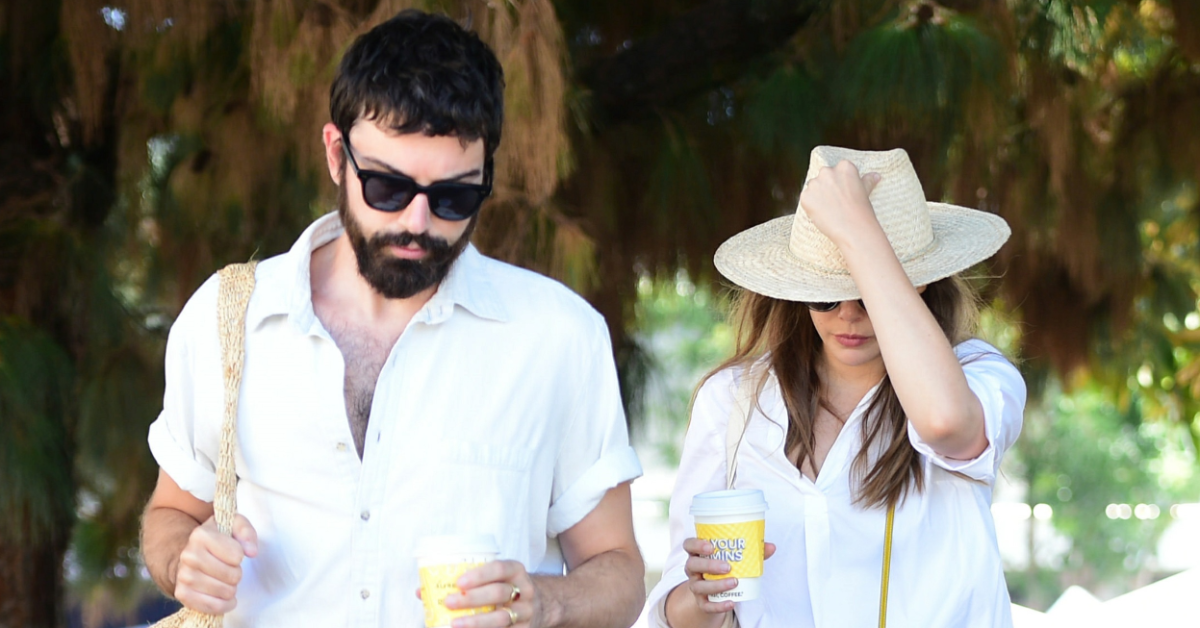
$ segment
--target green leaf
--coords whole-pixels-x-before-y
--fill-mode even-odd
[[[813,146],[819,142],[821,128],[828,116],[827,106],[823,106],[823,95],[815,81],[810,75],[790,65],[782,65],[761,82],[752,87],[746,101],[744,115],[740,116],[750,142],[760,151],[766,154],[787,153],[794,161],[802,162]]]
[[[67,422],[71,409],[73,373],[66,354],[48,336],[24,320],[0,317],[0,487],[0,535],[13,542],[34,544],[59,536],[72,525],[75,494]]]
[[[1000,47],[995,40],[966,17],[949,15],[939,24],[933,22],[911,25],[903,21],[891,22],[865,32],[853,40],[839,69],[834,91],[837,104],[844,116],[880,124],[899,119],[946,125],[954,121],[968,89],[995,88],[1003,66]]]

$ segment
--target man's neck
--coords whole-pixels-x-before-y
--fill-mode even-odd
[[[313,251],[310,266],[310,278],[314,307],[319,303],[325,306],[318,309],[336,313],[337,318],[348,322],[385,328],[398,321],[408,322],[438,290],[435,285],[411,297],[399,299],[388,298],[374,289],[359,272],[356,257],[347,235],[343,233],[333,241]]]

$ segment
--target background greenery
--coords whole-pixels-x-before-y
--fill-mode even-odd
[[[1111,498],[1087,482],[1116,488],[1134,500],[1198,499],[1176,461],[1192,465],[1200,432],[1200,315],[1197,311],[1197,186],[1200,171],[1200,6],[1192,0],[649,0],[603,3],[569,0],[0,0],[0,487],[0,616],[13,627],[60,624],[68,588],[93,624],[144,594],[136,553],[138,516],[156,473],[143,439],[162,398],[161,356],[166,330],[192,289],[224,263],[280,253],[333,198],[317,140],[333,68],[351,38],[408,5],[440,11],[469,22],[497,51],[507,71],[508,126],[498,162],[497,194],[485,211],[476,241],[486,252],[558,277],[586,296],[608,318],[634,420],[650,412],[644,385],[655,371],[647,327],[675,320],[713,326],[718,336],[662,360],[693,361],[688,379],[721,351],[719,313],[645,304],[681,276],[714,301],[711,253],[721,241],[741,229],[793,210],[810,150],[816,143],[908,150],[930,197],[999,213],[1014,227],[1011,242],[980,274],[1035,394],[1017,459],[1033,496],[1055,506],[1055,523],[1077,541],[1050,583],[1093,582],[1140,570],[1157,525],[1104,520],[1105,529],[1085,530],[1091,507]],[[1050,576],[1038,572],[1013,585],[1027,591]],[[679,404],[663,413],[683,421]]]

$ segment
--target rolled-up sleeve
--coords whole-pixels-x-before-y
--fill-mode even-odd
[[[215,470],[219,447],[216,437],[219,433],[219,416],[213,417],[214,411],[219,414],[205,390],[204,374],[210,379],[220,373],[218,364],[213,363],[218,344],[215,326],[217,280],[214,276],[201,287],[186,304],[170,331],[165,356],[165,389],[162,412],[149,429],[148,442],[151,452],[161,469],[181,488],[203,501],[212,502],[215,490]]]
[[[997,349],[982,341],[972,340],[959,345],[954,349],[960,361],[969,387],[979,400],[983,409],[985,435],[989,444],[980,455],[970,460],[956,460],[937,454],[929,444],[922,440],[911,423],[908,424],[908,436],[914,448],[937,466],[989,484],[994,482],[1004,453],[1012,446],[1021,430],[1026,399],[1026,385],[1018,370]]]
[[[581,362],[575,370],[575,400],[572,404],[571,422],[564,436],[555,465],[551,505],[548,512],[547,532],[552,538],[577,524],[597,506],[608,490],[642,475],[642,468],[634,450],[630,445],[608,331],[599,315],[590,316],[589,331],[576,356]]]

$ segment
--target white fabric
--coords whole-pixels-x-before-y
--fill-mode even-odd
[[[257,528],[260,555],[244,562],[237,609],[227,617],[226,626],[287,627],[303,626],[410,627],[424,624],[413,549],[420,536],[491,532],[499,542],[501,558],[518,559],[531,571],[564,573],[556,537],[590,513],[608,489],[639,476],[642,470],[628,440],[607,329],[601,316],[567,288],[542,276],[485,257],[468,246],[432,299],[416,314],[392,350],[378,378],[362,462],[356,453],[345,410],[343,356],[311,308],[310,252],[342,233],[336,215],[328,215],[310,226],[289,253],[260,262],[247,320],[246,357],[239,412],[237,467],[239,511]],[[222,405],[222,383],[215,320],[216,278],[195,292],[171,330],[166,359],[167,384],[163,412],[150,429],[149,445],[160,466],[183,488],[202,500],[212,501]]]
[[[814,483],[802,475],[786,458],[783,448],[787,415],[776,379],[770,379],[760,399],[762,409],[751,416],[740,452],[735,488],[762,488],[767,499],[766,540],[777,545],[777,553],[765,563],[760,600],[739,603],[735,612],[741,627],[839,628],[877,625],[886,509],[865,510],[853,504],[850,464],[860,448],[862,416],[875,390],[868,392],[838,435]],[[1026,389],[1018,371],[991,346],[974,339],[956,347],[969,384],[983,404],[988,450],[971,462],[953,461],[937,455],[910,429],[908,435],[924,460],[925,491],[911,495],[896,509],[888,603],[888,627],[1010,627],[1013,621],[990,509],[992,487],[1003,453],[1013,444],[1021,428]],[[694,494],[725,488],[725,428],[740,380],[740,369],[718,372],[698,391],[670,506],[671,551],[660,583],[652,590],[638,626],[666,626],[662,607],[669,592],[684,581],[682,540],[695,536],[694,520],[687,512]],[[949,473],[951,469],[981,481],[971,481]]]

